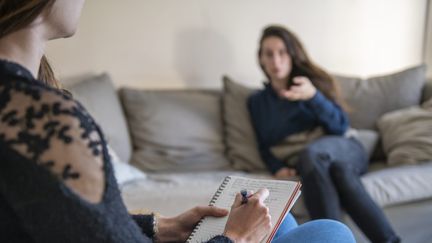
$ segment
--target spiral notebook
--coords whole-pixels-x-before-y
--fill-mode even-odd
[[[264,202],[268,207],[271,216],[272,226],[271,233],[266,236],[262,242],[271,242],[275,234],[281,223],[300,195],[301,191],[300,192],[301,182],[263,179],[256,179],[234,176],[227,176],[221,184],[210,201],[209,205],[223,208],[230,210],[236,195],[238,193],[243,189],[256,191],[262,188],[267,188],[270,193],[268,197]],[[207,241],[217,235],[223,234],[228,216],[220,218],[208,217],[203,218],[197,225],[186,242],[193,243],[201,243]]]

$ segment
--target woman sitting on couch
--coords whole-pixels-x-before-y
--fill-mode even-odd
[[[306,206],[312,219],[326,218],[340,220],[341,216],[340,206],[344,207],[347,212],[359,227],[372,242],[398,242],[399,240],[382,211],[375,203],[364,188],[359,177],[366,172],[368,167],[368,161],[365,150],[356,138],[344,136],[349,128],[349,122],[346,114],[341,107],[346,107],[341,97],[335,80],[323,70],[311,62],[298,38],[291,32],[280,26],[270,26],[264,29],[260,42],[258,54],[260,66],[269,80],[264,89],[252,95],[248,101],[248,106],[257,137],[261,157],[275,177],[279,179],[288,179],[298,173],[303,183],[303,193]],[[288,136],[304,132],[319,133],[319,128],[324,129],[325,136],[313,141],[299,154],[292,157],[296,163],[292,164],[283,162],[272,153],[271,147],[280,143]]]
[[[44,49],[48,40],[70,36],[74,33],[84,0],[0,0],[0,216],[0,242],[117,242],[150,242],[156,240],[162,242],[184,242],[202,217],[207,216],[221,217],[229,215],[224,234],[213,238],[208,242],[259,241],[269,233],[270,219],[264,200],[269,192],[264,188],[251,196],[248,203],[242,204],[238,195],[230,211],[208,206],[194,208],[176,217],[155,219],[153,215],[129,215],[122,200],[114,176],[104,137],[98,126],[83,107],[60,89],[44,56]],[[321,240],[332,242],[353,242],[352,234],[347,227],[337,222],[328,220],[317,221],[297,227],[289,215],[278,232],[275,241],[283,242],[315,242]]]

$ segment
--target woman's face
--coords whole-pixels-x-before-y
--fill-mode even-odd
[[[260,63],[263,67],[266,73],[270,78],[272,82],[283,82],[285,83],[291,71],[292,65],[291,58],[286,49],[284,42],[279,37],[271,36],[263,40],[262,45],[262,49],[260,57]]]
[[[43,22],[46,26],[47,33],[48,39],[52,39],[70,37],[75,33],[81,13],[82,8],[84,4],[85,0],[56,0],[52,7],[52,8],[46,10],[42,17],[43,17]]]

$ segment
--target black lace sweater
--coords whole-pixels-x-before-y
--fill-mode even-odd
[[[80,104],[60,91],[52,88],[33,78],[30,72],[18,64],[0,60],[0,242],[45,242],[67,243],[93,242],[119,243],[150,242],[153,227],[151,215],[129,215],[123,202],[116,182],[104,138],[97,124]],[[219,236],[214,238],[209,242],[231,242],[227,237]]]

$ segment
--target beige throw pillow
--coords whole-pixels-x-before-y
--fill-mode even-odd
[[[271,151],[275,156],[275,157],[291,166],[295,166],[297,162],[297,158],[299,153],[304,150],[307,145],[324,135],[324,130],[320,127],[312,130],[299,133],[288,136],[280,143],[276,145],[271,147]]]
[[[234,82],[228,77],[224,76],[223,79],[224,92],[223,97],[223,115],[225,138],[227,149],[227,154],[230,161],[235,169],[250,171],[266,170],[265,165],[260,156],[254,130],[250,120],[250,116],[247,106],[247,98],[256,90]]]
[[[420,104],[422,94],[422,90],[425,83],[425,65],[420,65],[397,72],[386,75],[378,76],[365,79],[351,77],[335,76],[341,86],[342,95],[346,100],[353,110],[349,115],[351,126],[357,129],[371,129],[376,130],[376,122],[385,113],[413,106]]]
[[[130,89],[122,89],[120,93],[131,133],[134,150],[132,158],[132,163],[141,169],[151,171],[197,171],[221,169],[226,169],[230,166],[224,154],[223,134],[221,112],[221,96],[215,92],[184,90],[149,91]]]
[[[129,163],[132,152],[132,146],[127,124],[121,104],[116,90],[110,77],[106,72],[100,75],[94,75],[72,78],[65,82],[65,88],[71,92],[76,100],[80,102],[94,118],[103,131],[107,141],[117,152],[121,160]]]
[[[427,161],[432,161],[432,100],[430,100],[419,107],[412,107],[387,113],[378,122],[378,126],[382,139],[383,147],[384,151],[387,155],[389,164],[414,164]]]

